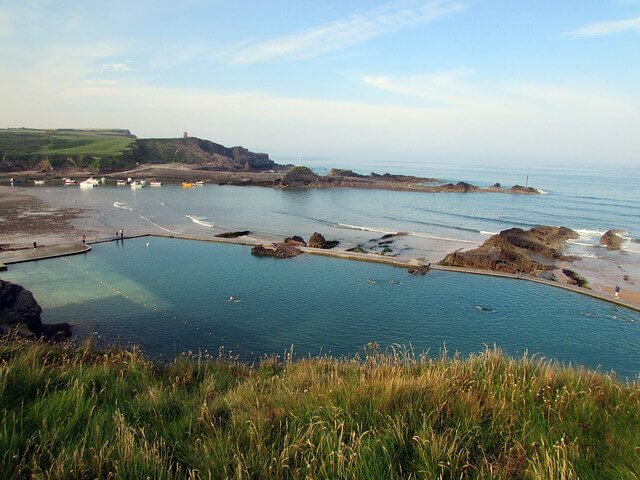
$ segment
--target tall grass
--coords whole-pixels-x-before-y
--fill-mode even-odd
[[[0,475],[6,478],[128,478],[135,479],[214,478],[361,478],[374,479],[425,478],[636,479],[640,470],[640,388],[594,372],[558,368],[545,361],[526,357],[514,361],[491,349],[468,358],[424,358],[411,355],[371,353],[364,358],[344,359],[322,358],[280,362],[268,358],[254,368],[227,359],[183,356],[164,366],[148,361],[136,350],[94,351],[89,344],[79,348],[33,343],[0,341]]]

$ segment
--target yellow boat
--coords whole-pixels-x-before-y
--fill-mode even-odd
[[[188,187],[193,187],[194,185],[193,183],[189,182],[182,182],[182,186],[185,187],[190,188]]]

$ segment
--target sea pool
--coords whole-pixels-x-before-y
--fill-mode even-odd
[[[288,260],[253,257],[246,246],[149,237],[94,245],[91,253],[12,266],[0,276],[30,289],[43,308],[43,320],[48,323],[71,322],[80,340],[94,334],[102,342],[139,345],[148,355],[168,359],[182,352],[226,353],[249,361],[266,354],[283,355],[293,344],[296,357],[311,355],[351,355],[363,351],[365,344],[375,341],[383,348],[399,345],[436,356],[443,350],[465,354],[496,345],[513,356],[527,352],[564,362],[615,371],[622,377],[637,378],[640,368],[640,313],[564,290],[524,281],[436,271],[422,277],[409,276],[405,270],[383,265],[304,255]]]

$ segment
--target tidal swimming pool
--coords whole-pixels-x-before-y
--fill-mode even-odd
[[[29,288],[43,308],[43,322],[72,322],[79,340],[95,334],[101,342],[138,345],[150,356],[168,359],[182,352],[226,353],[250,361],[261,355],[285,353],[293,344],[296,356],[317,355],[352,355],[362,351],[367,343],[376,341],[383,349],[398,344],[437,356],[445,346],[448,352],[466,354],[496,345],[511,355],[534,354],[563,362],[616,371],[621,377],[636,378],[640,370],[640,313],[578,294],[525,281],[437,271],[419,277],[409,276],[405,270],[389,266],[306,255],[287,260],[253,257],[246,246],[150,237],[93,245],[92,253],[15,265],[0,277]]]

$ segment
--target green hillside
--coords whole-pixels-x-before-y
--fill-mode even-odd
[[[110,172],[132,168],[138,164],[177,163],[198,164],[214,169],[230,171],[253,170],[265,170],[279,167],[264,153],[254,153],[242,147],[227,147],[210,141],[197,138],[179,138],[139,139],[127,130],[116,129],[110,130],[76,130],[72,129],[46,130],[19,128],[0,129],[0,172],[17,172],[27,170],[35,170],[43,172],[82,168],[87,168],[97,172]]]
[[[183,357],[164,365],[149,362],[136,351],[80,349],[29,342],[0,340],[0,478],[237,479],[582,479],[633,479],[640,471],[640,391],[637,384],[624,384],[602,374],[558,367],[526,357],[515,361],[492,350],[466,359],[429,359],[403,354],[382,355],[373,350],[358,360],[319,358],[283,362],[267,359],[253,367],[227,360],[205,356]]]
[[[40,165],[43,170],[50,168],[92,168],[97,170],[104,169],[111,164],[123,165],[132,164],[132,158],[126,157],[133,157],[136,137],[127,130],[85,130],[65,129],[53,130],[25,129],[0,129],[0,171],[16,171],[37,168],[38,164],[45,160],[45,165]],[[46,160],[51,164],[46,166]]]

